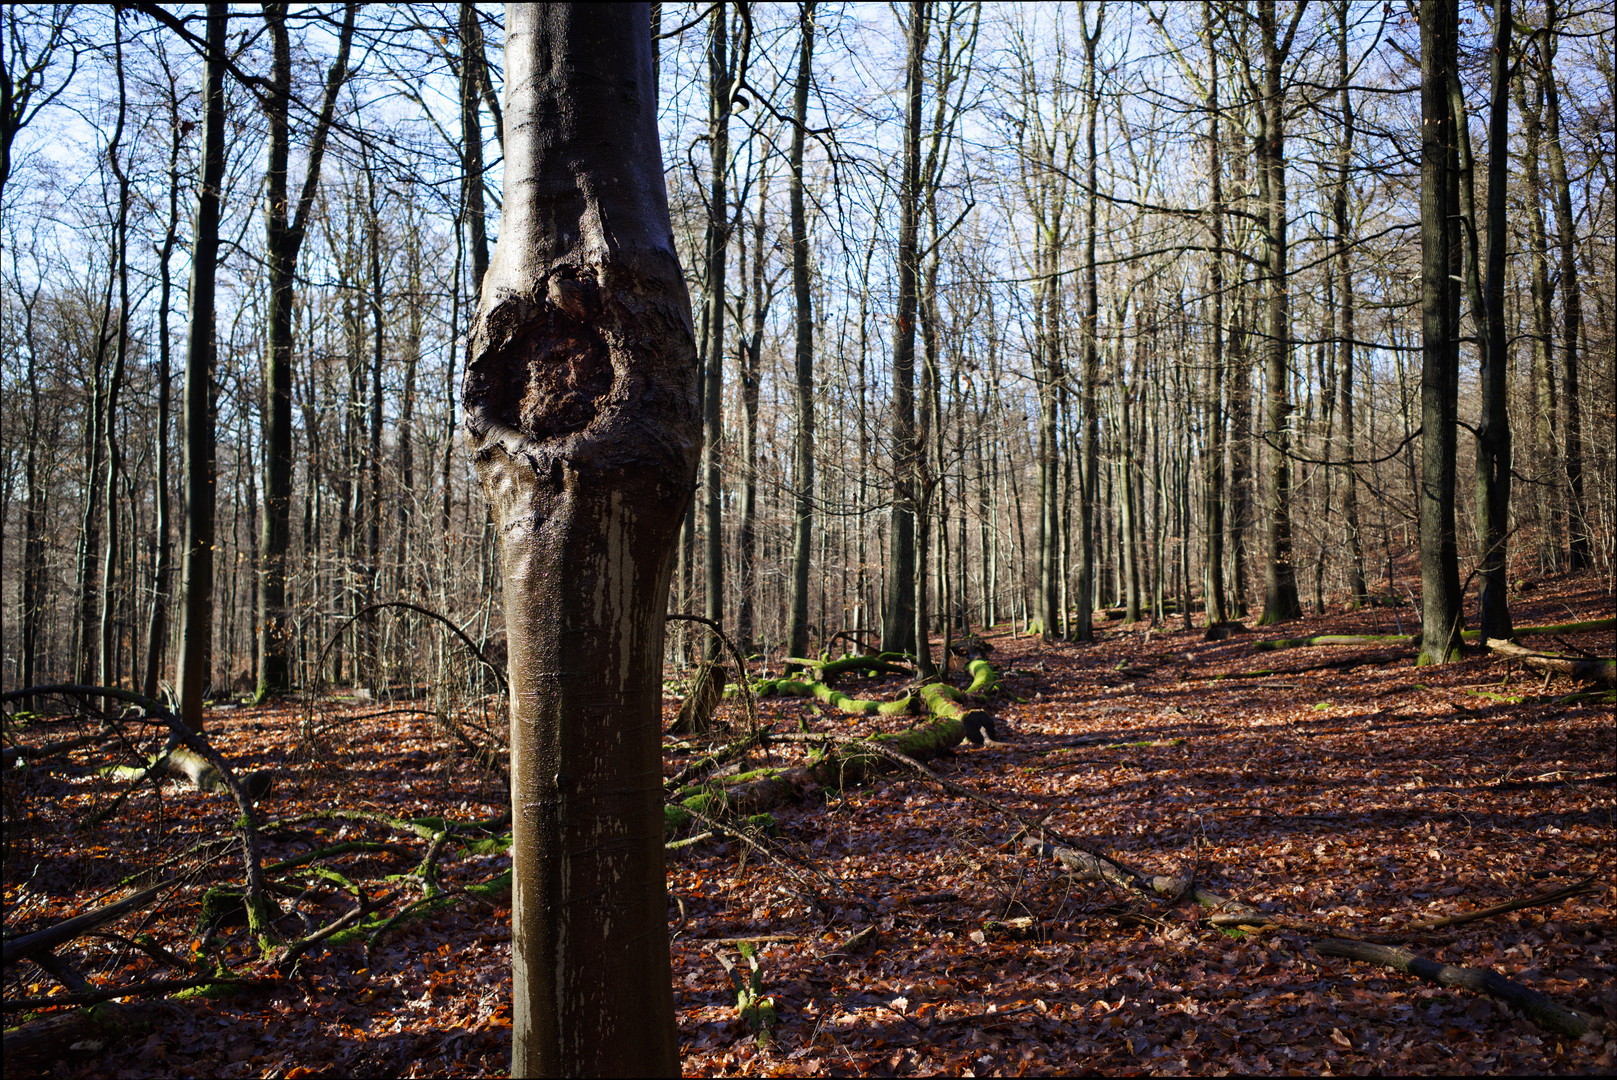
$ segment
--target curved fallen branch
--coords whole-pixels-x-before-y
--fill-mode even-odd
[[[1309,943],[1322,955],[1342,957],[1376,964],[1423,978],[1443,986],[1485,993],[1521,1012],[1541,1028],[1574,1038],[1604,1027],[1604,1021],[1564,1006],[1548,996],[1509,980],[1492,969],[1462,967],[1429,960],[1406,948],[1361,941],[1326,938]]]
[[[52,684],[27,688],[0,694],[0,703],[50,695],[108,699],[132,704],[167,725],[174,739],[207,762],[217,773],[234,799],[240,812],[236,825],[243,841],[249,927],[265,951],[279,944],[272,926],[269,905],[265,896],[260,837],[253,799],[226,759],[199,733],[193,731],[163,704],[143,695],[119,688],[69,684]]]

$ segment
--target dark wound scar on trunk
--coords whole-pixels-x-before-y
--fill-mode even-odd
[[[607,348],[597,326],[602,304],[594,275],[590,269],[565,267],[552,272],[540,301],[544,314],[488,354],[470,373],[467,398],[481,403],[489,420],[517,429],[536,441],[582,430],[597,416],[613,385],[613,371]]]

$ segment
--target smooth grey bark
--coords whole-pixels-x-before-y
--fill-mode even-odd
[[[929,30],[930,4],[921,2],[910,5],[906,28],[906,99],[903,170],[899,195],[900,225],[897,254],[898,304],[895,316],[892,352],[893,407],[891,419],[893,494],[886,579],[887,592],[882,630],[883,651],[910,652],[916,647],[914,598],[916,575],[915,528],[917,440],[915,406],[915,336],[918,305],[918,244],[920,205],[920,138],[923,84],[923,63]]]
[[[695,480],[700,434],[690,302],[673,244],[657,129],[649,13],[645,5],[512,4],[507,8],[505,172],[502,227],[470,338],[464,398],[469,445],[496,521],[509,649],[513,847],[513,1075],[673,1075],[678,1069],[668,945],[660,757],[662,645],[674,540]]]
[[[258,700],[290,689],[290,650],[292,630],[286,598],[293,460],[292,408],[293,308],[298,258],[319,183],[322,162],[334,116],[337,93],[346,78],[357,4],[346,4],[336,56],[326,75],[323,99],[310,138],[307,169],[295,207],[289,206],[288,179],[292,69],[292,51],[287,29],[287,4],[265,3],[264,14],[272,46],[272,69],[265,108],[270,127],[269,158],[265,187],[265,257],[269,301],[263,419],[264,497],[258,588]]]
[[[108,164],[116,179],[118,190],[118,208],[114,234],[119,296],[117,329],[112,368],[108,378],[103,403],[102,436],[104,440],[107,465],[102,503],[103,510],[99,626],[97,634],[97,671],[99,685],[118,685],[114,636],[117,611],[115,589],[121,515],[116,491],[122,470],[121,449],[117,437],[116,417],[127,365],[129,340],[128,224],[131,182],[118,157],[128,107],[122,47],[122,23],[114,20],[114,47],[119,106],[115,130],[107,147]]]
[[[1557,389],[1553,375],[1551,306],[1554,293],[1549,274],[1548,240],[1543,208],[1543,186],[1540,158],[1543,88],[1542,81],[1536,82],[1531,98],[1525,88],[1527,63],[1518,62],[1514,86],[1518,109],[1523,119],[1522,159],[1530,262],[1532,439],[1536,458],[1536,498],[1539,530],[1538,553],[1540,570],[1559,570],[1562,556],[1562,518],[1559,486],[1544,479],[1560,469],[1554,438],[1557,412]]]
[[[1354,122],[1348,64],[1348,0],[1338,0],[1338,71],[1341,131],[1337,149],[1337,177],[1332,197],[1332,215],[1335,234],[1341,340],[1337,361],[1337,392],[1345,463],[1344,470],[1343,513],[1349,548],[1350,601],[1355,608],[1368,601],[1357,496],[1359,481],[1355,467],[1356,421],[1354,389],[1356,346],[1356,297],[1348,229],[1349,170],[1354,136]]]
[[[1265,602],[1259,623],[1267,625],[1298,618],[1302,613],[1296,582],[1291,519],[1291,469],[1290,330],[1285,143],[1286,103],[1282,67],[1291,48],[1305,5],[1298,5],[1283,41],[1279,36],[1274,0],[1259,0],[1258,19],[1264,62],[1262,99],[1258,111],[1260,130],[1259,176],[1264,205],[1262,210],[1266,261],[1266,408],[1264,437],[1269,449],[1267,533],[1268,547],[1265,571]]]
[[[220,198],[225,164],[224,88],[227,4],[217,3],[208,6],[203,170],[199,190],[192,251],[183,418],[185,437],[185,526],[182,553],[179,660],[176,679],[180,720],[193,731],[203,730],[203,697],[208,687],[213,617],[212,599],[216,461],[212,387],[215,358],[215,282],[219,243]]]
[[[757,501],[758,424],[759,420],[763,337],[772,291],[765,293],[766,212],[768,200],[768,184],[760,184],[758,209],[753,222],[751,275],[751,331],[742,338],[738,352],[742,409],[738,539],[738,602],[735,638],[743,653],[751,653],[754,649],[758,558]],[[742,275],[748,277],[745,245],[739,253]],[[787,654],[800,657],[804,653],[794,648]],[[744,312],[737,312],[738,323]]]
[[[157,389],[158,393],[155,486],[153,493],[155,512],[153,547],[153,598],[145,651],[145,665],[140,684],[142,696],[157,699],[167,645],[173,571],[173,547],[170,536],[170,457],[169,434],[172,406],[172,380],[169,323],[172,290],[170,260],[177,238],[179,226],[179,195],[180,177],[178,161],[182,138],[177,87],[171,81],[169,91],[171,138],[169,164],[168,223],[158,257],[160,282],[156,330],[158,353]]]
[[[708,59],[710,94],[709,138],[710,150],[709,219],[707,237],[706,313],[707,347],[703,377],[704,442],[703,446],[704,616],[715,624],[723,625],[724,603],[723,499],[721,461],[723,432],[723,379],[726,305],[726,267],[731,220],[729,212],[727,176],[730,165],[729,122],[732,111],[735,73],[729,58],[728,4],[721,0],[712,9]],[[723,647],[715,634],[707,638],[707,660],[719,661]]]
[[[1203,569],[1204,610],[1209,626],[1228,619],[1224,571],[1225,437],[1226,420],[1223,402],[1225,380],[1223,251],[1225,242],[1222,176],[1218,49],[1211,2],[1203,1],[1203,35],[1209,66],[1206,94],[1208,116],[1207,165],[1209,180],[1209,226],[1212,248],[1208,264],[1209,315],[1206,339],[1207,360],[1203,418],[1203,510],[1205,535]]]
[[[1479,244],[1473,188],[1474,167],[1457,74],[1449,83],[1455,104],[1457,133],[1465,160],[1465,213],[1468,230],[1467,275],[1478,339],[1481,408],[1476,438],[1475,481],[1479,575],[1478,625],[1484,639],[1510,639],[1512,632],[1508,604],[1508,548],[1512,445],[1507,406],[1508,347],[1505,323],[1506,201],[1508,166],[1509,49],[1512,13],[1510,0],[1495,0],[1495,29],[1490,66],[1491,92],[1490,97],[1488,187],[1485,230],[1487,245],[1485,278],[1479,283],[1477,269]]]
[[[813,320],[808,263],[809,254],[804,197],[803,164],[807,108],[814,40],[814,0],[807,0],[801,7],[799,60],[793,103],[793,134],[789,153],[790,173],[789,189],[794,307],[794,357],[796,420],[794,451],[796,470],[794,503],[791,606],[789,615],[788,656],[805,657],[808,644],[808,620],[810,549],[813,527],[815,408]],[[822,626],[822,637],[830,631]]]
[[[1088,27],[1086,2],[1079,2],[1078,15],[1084,55],[1082,82],[1085,112],[1084,130],[1086,199],[1084,210],[1082,248],[1082,310],[1080,319],[1082,436],[1079,487],[1079,552],[1076,589],[1076,614],[1068,632],[1073,640],[1086,642],[1094,640],[1092,620],[1096,594],[1095,538],[1097,527],[1099,452],[1099,428],[1097,410],[1097,387],[1100,379],[1098,345],[1098,281],[1096,259],[1097,217],[1097,118],[1099,103],[1096,76],[1096,51],[1104,23],[1105,3],[1096,6],[1093,31]]]
[[[1449,80],[1455,75],[1458,31],[1455,0],[1422,0],[1420,21],[1422,130],[1421,183],[1422,290],[1421,469],[1418,491],[1422,588],[1422,636],[1417,664],[1447,663],[1458,658],[1464,621],[1458,572],[1455,515],[1458,354],[1456,336],[1458,317],[1456,275],[1457,149]]]

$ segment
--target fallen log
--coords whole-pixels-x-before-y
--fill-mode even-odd
[[[1405,948],[1333,937],[1309,937],[1308,942],[1318,953],[1376,963],[1448,986],[1487,993],[1513,1006],[1544,1029],[1576,1038],[1603,1025],[1604,1021],[1567,1008],[1542,994],[1508,980],[1491,969],[1464,968],[1427,960]],[[1022,835],[1020,844],[1045,856],[1052,857],[1087,880],[1097,880],[1140,893],[1192,898],[1198,905],[1215,911],[1209,922],[1227,929],[1232,926],[1294,930],[1308,934],[1308,929],[1280,921],[1241,902],[1228,899],[1204,889],[1191,880],[1164,875],[1148,875],[1115,858],[1076,846],[1050,844],[1034,834]],[[1464,916],[1431,921],[1430,926],[1455,925],[1471,918]],[[1477,918],[1526,905],[1518,903],[1471,914]]]
[[[913,675],[913,671],[899,662],[907,657],[897,653],[881,653],[849,656],[831,660],[796,658],[787,658],[784,663],[811,670],[819,681],[831,684],[841,675],[851,671],[859,671],[873,675]]]
[[[913,708],[913,696],[907,695],[889,702],[853,698],[847,694],[833,689],[828,683],[817,681],[805,681],[783,678],[760,682],[754,689],[755,697],[811,697],[843,713],[850,715],[872,715],[895,716],[908,714]]]
[[[1203,908],[1216,912],[1234,912],[1249,916],[1264,917],[1256,909],[1242,902],[1213,893],[1189,878],[1149,874],[1115,857],[1072,844],[1053,844],[1034,834],[1027,834],[1020,837],[1021,845],[1043,857],[1049,857],[1061,863],[1083,880],[1100,881],[1138,893],[1168,898],[1172,902],[1187,897]]]
[[[1418,639],[1409,635],[1350,635],[1326,634],[1303,638],[1266,639],[1252,642],[1250,646],[1253,651],[1277,651],[1297,648],[1332,645],[1386,644],[1397,644],[1413,648]]]
[[[1606,657],[1570,657],[1538,652],[1501,639],[1488,639],[1486,643],[1489,649],[1497,655],[1519,660],[1526,666],[1543,672],[1566,675],[1578,681],[1617,684],[1617,659]]]
[[[82,913],[37,931],[6,940],[3,945],[3,959],[0,966],[8,967],[19,961],[42,955],[153,903],[162,892],[176,883],[179,878],[171,878],[161,883],[139,891],[118,901]]]
[[[199,791],[214,793],[229,793],[230,786],[219,769],[205,758],[181,743],[178,738],[171,738],[164,748],[151,758],[145,767],[115,766],[107,774],[139,782],[154,774],[161,773],[187,780]],[[276,775],[270,770],[260,770],[242,776],[240,782],[247,797],[254,802],[263,798],[273,786]]]
[[[874,773],[895,767],[884,749],[918,761],[930,760],[951,749],[966,737],[964,726],[954,718],[934,717],[906,731],[873,735],[863,739],[832,739],[813,735],[788,738],[782,741],[804,741],[822,739],[838,745],[802,766],[761,768],[724,777],[719,782],[677,792],[664,808],[666,829],[670,834],[688,825],[695,815],[718,819],[751,816],[796,800],[812,787],[837,789],[858,784]]]
[[[1617,617],[1605,617],[1596,619],[1537,626],[1517,627],[1512,630],[1516,637],[1558,635],[1610,630],[1617,629]],[[1473,637],[1476,632],[1468,632],[1467,637]]]
[[[1327,938],[1312,942],[1312,947],[1322,955],[1342,957],[1376,964],[1413,975],[1444,986],[1488,994],[1517,1010],[1543,1029],[1574,1038],[1604,1027],[1604,1021],[1562,1005],[1546,995],[1514,982],[1490,968],[1468,968],[1428,960],[1406,948],[1359,941]]]
[[[969,661],[967,665],[967,671],[973,679],[964,692],[969,695],[982,695],[1001,688],[1001,681],[998,673],[986,659],[977,658]]]
[[[110,741],[115,737],[112,733],[101,731],[35,747],[20,745],[5,747],[0,754],[0,768],[11,769],[20,763],[35,766],[47,760],[80,748]]]
[[[920,695],[930,714],[958,721],[962,726],[964,736],[977,746],[997,741],[997,733],[992,716],[985,710],[968,705],[960,691],[945,683],[932,683],[921,687]]]
[[[926,771],[920,764],[947,752],[967,738],[982,746],[982,733],[994,738],[993,720],[987,712],[966,703],[961,692],[944,684],[929,684],[916,693],[888,703],[862,702],[832,690],[822,682],[808,683],[783,679],[770,682],[767,693],[790,696],[811,696],[849,712],[875,706],[874,712],[890,715],[909,710],[917,700],[926,705],[930,718],[906,730],[855,738],[808,734],[768,736],[780,741],[822,741],[834,744],[804,766],[763,768],[717,778],[718,782],[684,788],[673,795],[665,806],[665,833],[672,834],[698,820],[755,814],[796,799],[812,786],[837,789],[858,783],[872,773],[908,765]],[[757,692],[764,697],[766,692],[761,684]]]
[[[102,1004],[94,1009],[57,1012],[20,1026],[6,1029],[2,1038],[6,1075],[44,1072],[55,1061],[72,1058],[89,1058],[103,1052],[108,1043],[119,1040],[128,1041],[134,1032],[144,1032],[183,1019],[186,1010],[166,1002]]]

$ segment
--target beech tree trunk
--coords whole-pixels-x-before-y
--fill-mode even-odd
[[[882,642],[884,651],[910,651],[916,646],[914,599],[916,564],[914,525],[916,498],[914,475],[919,448],[916,433],[914,373],[916,320],[918,305],[918,238],[920,203],[920,136],[923,81],[922,65],[929,31],[929,4],[918,3],[911,6],[906,27],[907,50],[903,177],[900,192],[900,230],[897,257],[898,303],[894,327],[892,358],[893,381],[892,462],[894,483]]]
[[[509,653],[513,818],[513,1075],[671,1075],[677,1070],[664,877],[660,728],[662,643],[675,537],[695,480],[701,435],[690,302],[672,240],[656,121],[650,14],[646,5],[512,4],[507,8],[505,181],[501,231],[471,334],[464,398],[470,447],[495,519],[502,563]]]
[[[814,37],[814,1],[808,0],[801,9],[799,63],[793,101],[793,130],[790,151],[790,215],[794,309],[794,351],[796,422],[794,453],[796,465],[793,531],[792,579],[788,641],[789,655],[800,656],[807,653],[809,592],[810,546],[813,531],[814,451],[815,440],[813,314],[810,289],[803,172],[804,142]],[[822,626],[822,639],[830,631]]]
[[[1504,294],[1506,227],[1505,205],[1508,169],[1508,54],[1511,25],[1511,0],[1496,0],[1494,49],[1490,62],[1491,85],[1486,223],[1487,250],[1485,278],[1478,291],[1476,276],[1479,249],[1473,196],[1466,207],[1471,253],[1468,276],[1473,288],[1473,312],[1479,341],[1481,406],[1477,435],[1475,486],[1480,579],[1478,621],[1483,638],[1510,638],[1507,573],[1512,444],[1507,408],[1506,370],[1508,363]],[[1462,130],[1457,133],[1468,141],[1470,135]],[[1457,78],[1451,85],[1451,95],[1458,86]]]
[[[1269,452],[1268,546],[1265,579],[1265,603],[1259,624],[1267,625],[1298,618],[1302,613],[1296,584],[1291,519],[1291,415],[1294,409],[1290,399],[1290,315],[1288,269],[1288,213],[1285,168],[1285,135],[1286,103],[1281,70],[1291,46],[1301,12],[1297,10],[1283,41],[1279,39],[1274,0],[1259,3],[1258,19],[1264,54],[1264,96],[1260,107],[1261,155],[1258,163],[1267,253],[1266,328],[1266,394],[1265,438]]]
[[[220,195],[225,163],[224,87],[227,5],[209,4],[207,28],[208,55],[202,173],[193,244],[183,408],[186,512],[182,558],[179,659],[176,680],[180,701],[180,719],[195,732],[203,729],[203,700],[209,681],[213,611],[212,595],[215,499],[215,434],[212,387],[215,353],[215,275],[219,243]]]
[[[1563,298],[1563,347],[1561,399],[1563,408],[1564,470],[1567,485],[1568,553],[1571,570],[1585,569],[1592,563],[1592,548],[1584,494],[1581,408],[1579,388],[1579,348],[1582,331],[1581,295],[1575,246],[1576,238],[1567,167],[1560,133],[1561,107],[1554,63],[1558,43],[1557,32],[1558,4],[1550,0],[1545,7],[1545,34],[1540,40],[1541,76],[1545,97],[1545,125],[1543,133],[1548,158],[1560,258],[1560,287]]]
[[[292,375],[293,302],[299,252],[307,229],[328,135],[334,116],[337,92],[345,78],[357,4],[346,4],[336,57],[326,76],[324,96],[308,149],[308,166],[298,200],[290,216],[287,191],[291,117],[292,53],[288,33],[286,4],[267,4],[264,11],[272,43],[272,74],[266,104],[270,129],[269,163],[266,178],[266,264],[269,304],[263,418],[264,490],[261,558],[258,576],[258,699],[290,689],[291,624],[286,595],[292,480],[293,442],[291,401]]]
[[[1455,524],[1457,380],[1457,292],[1454,282],[1455,229],[1451,225],[1458,199],[1455,124],[1448,86],[1455,69],[1458,31],[1455,0],[1424,0],[1421,12],[1422,114],[1421,232],[1422,238],[1422,366],[1421,389],[1422,429],[1421,475],[1418,490],[1422,584],[1422,641],[1417,663],[1422,665],[1457,660],[1463,626]]]

